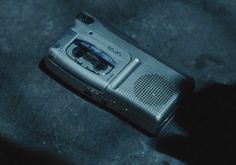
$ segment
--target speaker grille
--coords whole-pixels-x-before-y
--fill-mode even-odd
[[[178,79],[175,73],[165,66],[161,64],[151,60],[144,63],[133,72],[131,76],[128,77],[125,82],[121,84],[117,91],[121,95],[126,96],[134,104],[140,106],[145,109],[152,114],[157,116],[162,115],[165,110],[177,99],[180,93],[177,83]],[[177,78],[172,78],[175,76]]]
[[[165,77],[155,74],[151,74],[147,75],[144,75],[142,76],[135,82],[134,87],[134,92],[139,101],[149,106],[161,106],[167,103],[171,97],[172,97],[175,92],[175,89],[171,82],[168,81]]]

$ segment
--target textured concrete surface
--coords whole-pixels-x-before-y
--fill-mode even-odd
[[[177,164],[229,164],[234,160],[235,122],[235,115],[236,89],[232,86],[236,80],[236,2],[232,0],[134,0],[119,0],[118,2],[107,0],[94,1],[90,0],[42,0],[38,1],[28,0],[1,0],[0,5],[0,110],[0,164],[99,164],[104,165],[109,164],[116,165],[127,164],[131,165],[144,164],[156,164],[160,165]],[[39,63],[48,50],[48,48],[72,26],[76,13],[81,10],[85,10],[108,22],[136,40],[156,57],[162,60],[195,79],[197,88],[196,92],[181,108],[175,119],[162,133],[159,137],[149,137],[113,115],[86,101],[51,78],[39,67]]]

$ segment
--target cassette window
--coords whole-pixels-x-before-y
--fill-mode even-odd
[[[116,64],[116,61],[107,54],[101,50],[94,46],[94,45],[82,40],[76,39],[69,47],[67,51],[68,56],[75,61],[80,65],[90,71],[98,75],[105,75],[109,73],[113,69]]]

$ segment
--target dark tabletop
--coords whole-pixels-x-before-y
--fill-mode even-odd
[[[0,131],[0,164],[81,164],[122,165],[155,164],[159,165],[180,164],[229,164],[234,161],[236,112],[236,90],[233,85],[236,80],[236,2],[232,0],[123,0],[116,1],[106,0],[95,1],[90,0],[1,0],[0,5]],[[74,92],[48,75],[40,62],[47,53],[50,46],[65,33],[72,26],[76,13],[81,10],[87,11],[107,22],[134,39],[154,56],[171,65],[195,80],[196,84],[196,91],[180,108],[173,122],[157,137],[151,137],[141,131],[125,121],[80,97]]]

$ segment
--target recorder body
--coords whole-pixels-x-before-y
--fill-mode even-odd
[[[97,19],[86,13],[79,13],[73,28],[53,46],[50,48],[50,52],[45,61],[48,69],[80,92],[86,95],[97,102],[102,104],[113,110],[118,112],[144,129],[151,133],[155,133],[166,124],[173,114],[175,110],[185,93],[187,93],[192,90],[193,84],[190,79],[164,64],[120,37],[107,28]]]

